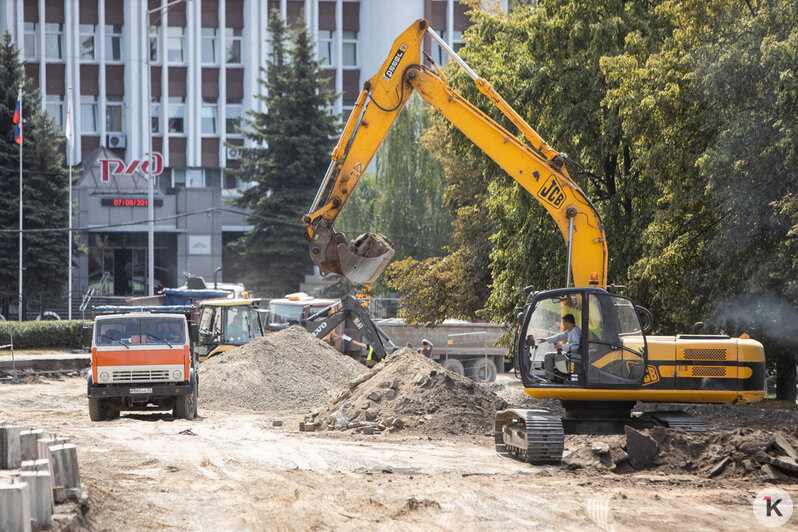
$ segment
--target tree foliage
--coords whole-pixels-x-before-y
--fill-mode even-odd
[[[793,1],[767,0],[754,4],[718,1],[662,2],[655,14],[673,27],[657,51],[641,54],[631,43],[627,52],[604,62],[604,67],[614,86],[606,97],[619,106],[624,126],[638,147],[635,165],[641,174],[657,183],[660,193],[654,220],[646,230],[646,250],[629,271],[637,295],[647,297],[668,330],[683,328],[702,318],[715,329],[733,332],[750,331],[764,343],[770,360],[779,366],[781,378],[792,377],[793,385],[780,385],[780,391],[791,390],[794,399],[795,349],[798,345],[796,274],[793,197],[798,187],[796,152],[798,148],[798,91],[796,83],[798,44],[798,7]]]
[[[41,109],[41,99],[38,89],[34,90],[31,80],[26,80],[18,51],[10,35],[7,31],[0,45],[0,123],[6,125],[5,132],[0,138],[0,228],[16,230],[19,224],[19,147],[14,140],[13,117],[18,96],[18,86],[23,83],[23,223],[25,231],[68,226],[68,177],[59,148],[63,140],[62,133],[49,114]],[[67,268],[66,252],[68,240],[67,232],[46,231],[23,233],[23,281],[24,305],[37,304],[40,297],[63,298]],[[17,300],[19,267],[18,232],[0,233],[0,294],[9,300]]]
[[[259,80],[262,91],[258,97],[265,105],[266,111],[248,110],[242,131],[248,146],[241,150],[240,167],[232,172],[240,181],[256,182],[235,201],[235,205],[252,211],[249,221],[254,228],[232,245],[242,256],[244,281],[261,293],[276,296],[295,290],[306,274],[312,271],[303,234],[304,228],[299,221],[310,205],[328,163],[336,122],[329,110],[334,98],[315,58],[315,48],[304,26],[290,31],[277,13],[270,15],[269,29],[272,50],[271,59]]]
[[[798,322],[798,243],[798,168],[796,164],[798,109],[798,5],[792,0],[731,1],[725,0],[653,0],[648,2],[541,0],[504,15],[473,13],[475,24],[466,33],[462,56],[556,149],[582,164],[588,173],[569,167],[571,174],[594,200],[604,223],[610,255],[609,281],[628,285],[628,292],[640,303],[653,308],[661,334],[688,330],[695,321],[704,320],[709,330],[739,333],[749,330],[764,343],[770,360],[779,367],[781,390],[795,392],[795,386],[781,380],[794,377]],[[489,295],[466,312],[508,322],[526,284],[548,289],[563,285],[566,246],[552,221],[537,203],[451,125],[439,120],[440,144],[431,148],[438,159],[450,157],[476,171],[460,182],[445,167],[446,201],[454,217],[455,234],[482,233],[478,276],[487,280]],[[475,242],[456,238],[449,257],[428,263],[394,265],[395,285],[422,294],[437,282],[455,292],[448,301],[464,300],[467,283],[450,284],[440,270],[452,271],[460,253],[474,250]],[[437,321],[459,313],[443,300],[407,295],[408,314],[422,321]],[[511,127],[462,73],[447,67],[449,84],[512,131]]]

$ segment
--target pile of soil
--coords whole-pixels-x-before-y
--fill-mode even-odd
[[[326,429],[351,430],[368,434],[402,429],[411,433],[427,435],[482,435],[493,430],[495,411],[506,407],[506,402],[469,379],[444,369],[437,363],[407,348],[392,354],[365,374],[352,382],[347,390],[306,420],[305,425],[312,421],[316,428]]]
[[[563,459],[563,464],[572,469],[584,469],[607,470],[622,474],[645,470],[669,474],[695,474],[711,478],[747,478],[775,482],[798,483],[798,439],[794,432],[742,428],[730,430],[710,430],[704,433],[677,431],[659,427],[648,430],[635,431],[627,427],[627,435],[598,437],[580,436],[582,445]]]
[[[338,395],[350,381],[366,371],[364,366],[317,339],[301,327],[295,326],[254,340],[243,346],[208,359],[200,366],[200,409],[203,405],[221,409],[241,409],[259,411],[304,411],[308,408],[319,407]]]

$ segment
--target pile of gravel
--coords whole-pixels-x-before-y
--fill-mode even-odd
[[[318,420],[318,429],[330,428],[342,430],[351,429],[368,434],[389,430],[394,431],[401,429],[410,433],[439,436],[448,435],[482,435],[493,430],[495,412],[507,406],[505,401],[471,380],[456,374],[408,348],[392,354],[367,373],[352,381],[347,389],[326,405],[312,418]]]
[[[364,366],[319,340],[302,328],[294,326],[288,329],[259,338],[243,346],[208,359],[200,366],[200,409],[204,406],[222,410],[285,411],[305,411],[322,405],[338,395],[354,379],[367,370]]]

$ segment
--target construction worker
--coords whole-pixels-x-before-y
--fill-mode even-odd
[[[433,345],[429,340],[423,338],[422,343],[422,347],[417,351],[422,355],[427,358],[431,358]]]
[[[384,357],[378,359],[376,358],[380,355],[376,355],[373,346],[369,344],[357,341],[352,338],[346,334],[340,335],[334,333],[330,336],[334,339],[340,339],[349,342],[352,344],[367,350],[367,354],[366,361],[369,363],[382,361]]]

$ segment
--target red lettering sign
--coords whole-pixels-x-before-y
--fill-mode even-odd
[[[150,160],[133,160],[126,166],[123,161],[116,159],[99,159],[101,170],[101,182],[105,183],[110,182],[111,176],[126,175],[133,175],[138,168],[144,173],[147,174],[150,166]],[[162,175],[164,167],[164,162],[162,154],[158,152],[153,152],[151,158],[153,165],[152,176]]]

